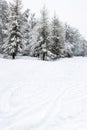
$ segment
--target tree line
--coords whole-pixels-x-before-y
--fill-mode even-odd
[[[28,9],[26,11],[22,12],[22,4],[21,0],[13,0],[12,2],[8,3],[4,0],[0,0],[0,54],[1,54],[6,57],[12,57],[14,60],[17,55],[26,56],[37,57],[42,60],[55,60],[62,57],[82,56],[86,56],[87,54],[87,42],[84,38],[79,32],[78,30],[74,28],[67,24],[63,24],[58,18],[55,13],[51,20],[49,20],[48,13],[46,8],[45,5],[41,11],[41,15],[40,18],[36,18],[34,13],[30,13],[32,12]]]

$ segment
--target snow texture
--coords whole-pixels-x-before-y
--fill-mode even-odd
[[[37,60],[32,60],[27,58],[27,57],[24,59],[19,59],[19,58],[15,60],[4,59],[0,59],[0,130],[87,130],[87,75],[87,58],[81,58],[83,57],[76,58],[66,59],[68,58],[63,59],[53,62],[49,62]]]

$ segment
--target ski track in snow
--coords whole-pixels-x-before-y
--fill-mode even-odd
[[[47,62],[35,60],[27,59],[18,59],[13,61],[11,60],[0,59],[0,130],[87,130],[87,75],[87,58],[85,58],[79,57],[81,58],[63,59],[59,60],[55,62]]]

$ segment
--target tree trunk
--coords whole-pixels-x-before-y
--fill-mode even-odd
[[[46,53],[44,51],[42,59],[45,60]]]
[[[15,53],[13,53],[12,58],[13,59],[15,59]]]

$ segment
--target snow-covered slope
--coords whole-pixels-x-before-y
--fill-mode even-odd
[[[71,59],[62,59],[55,62],[47,62],[28,59],[22,59],[12,60],[0,59],[0,130],[87,130],[87,58],[73,58]]]

